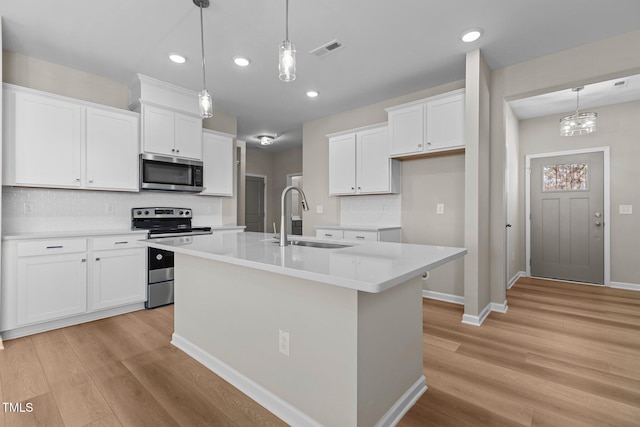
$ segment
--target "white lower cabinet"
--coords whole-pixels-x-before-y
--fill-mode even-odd
[[[336,229],[330,228],[316,228],[316,238],[321,239],[356,241],[373,241],[396,242],[401,242],[401,228],[385,228],[374,230],[363,230],[359,228],[350,229],[345,227],[345,228]]]
[[[20,330],[16,335],[10,332],[12,338],[111,315],[107,310],[143,302],[146,298],[146,248],[137,245],[136,240],[144,238],[140,235],[118,235],[105,237],[18,240],[4,241],[2,245],[2,274],[0,320],[0,332]]]
[[[17,319],[16,326],[22,326],[38,322],[42,322],[63,317],[84,313],[87,307],[86,295],[87,289],[87,270],[86,253],[69,253],[63,254],[42,255],[19,257],[17,261],[17,279],[16,283],[17,291]]]
[[[91,262],[92,277],[90,293],[91,294],[89,310],[99,310],[142,301],[146,299],[146,248],[140,247],[135,247],[135,240],[128,236],[114,238],[110,237],[93,239]],[[114,247],[110,249],[103,249],[110,246]]]

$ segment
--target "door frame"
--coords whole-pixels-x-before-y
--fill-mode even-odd
[[[604,236],[604,286],[611,287],[610,266],[610,224],[611,220],[610,211],[610,147],[608,146],[581,149],[526,155],[525,176],[525,202],[526,244],[526,275],[531,278],[531,192],[531,160],[535,158],[542,158],[569,155],[603,152],[604,192],[604,215],[605,219]]]
[[[263,229],[265,233],[271,232],[267,228],[267,204],[268,196],[267,198],[268,179],[266,175],[249,173],[245,173],[245,182],[247,177],[255,177],[262,178],[264,181],[263,202],[264,214],[263,225]],[[246,188],[246,182],[245,185]]]

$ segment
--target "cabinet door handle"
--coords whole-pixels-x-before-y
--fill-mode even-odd
[[[419,143],[418,146],[418,148],[422,148],[423,144],[421,143]]]
[[[351,186],[351,190],[354,190],[356,188],[352,187]]]
[[[181,151],[178,149],[177,148],[176,153],[179,153]]]
[[[429,142],[427,142],[427,147],[430,147],[431,145],[431,143]]]
[[[92,183],[95,181],[92,179],[91,179],[87,182]]]
[[[86,263],[86,258],[84,258],[80,261],[84,263],[85,261]]]
[[[75,177],[74,182],[80,182],[80,178],[76,178]]]
[[[117,245],[120,244],[126,244],[129,242],[127,241],[120,241],[113,243]]]
[[[63,248],[63,245],[56,245],[52,246],[47,246],[46,249],[58,249]]]
[[[173,148],[170,150],[173,152],[177,151]]]
[[[361,188],[362,187],[358,186],[358,190],[361,190]]]
[[[100,258],[97,258],[94,260],[99,261],[100,261]]]

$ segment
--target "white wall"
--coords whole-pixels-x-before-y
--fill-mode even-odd
[[[185,207],[193,209],[193,225],[210,226],[222,225],[222,200],[218,197],[200,196],[182,193],[154,192],[142,192],[138,193],[31,188],[3,187],[2,202],[3,206],[2,219],[3,235],[34,232],[117,229],[123,230],[131,228],[131,209],[135,207],[156,206]],[[31,204],[33,211],[29,214],[25,214],[23,205],[27,202]],[[106,204],[111,204],[115,208],[113,213],[107,213]]]

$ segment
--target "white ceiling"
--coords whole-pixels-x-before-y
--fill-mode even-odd
[[[238,137],[252,143],[259,134],[282,134],[271,150],[285,149],[302,141],[302,122],[464,78],[465,52],[480,48],[492,69],[498,68],[630,31],[640,29],[640,0],[538,0],[534,1],[512,0],[290,0],[290,38],[297,48],[297,80],[291,83],[279,82],[277,66],[278,45],[284,38],[285,0],[211,0],[211,6],[204,10],[207,84],[214,97],[215,108],[238,116]],[[127,83],[136,72],[194,90],[201,90],[199,9],[190,0],[1,0],[0,11],[3,21],[3,48]],[[344,48],[322,58],[308,54],[311,50],[334,39],[344,43]],[[459,35],[470,27],[481,27],[485,33],[480,40],[467,44],[460,42]],[[166,56],[173,51],[184,53],[190,59],[183,65],[172,64]],[[232,58],[238,55],[248,56],[253,63],[243,70],[233,64]],[[318,90],[321,96],[312,100],[304,95],[308,89]]]

